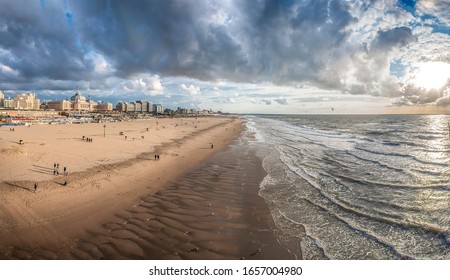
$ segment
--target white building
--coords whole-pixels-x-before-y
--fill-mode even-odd
[[[148,113],[152,112],[152,106],[150,102],[148,101],[144,101],[140,100],[142,101],[130,102],[118,102],[115,107],[117,111],[123,112],[134,113],[132,112],[139,113]]]
[[[138,101],[136,102],[135,103],[135,112],[137,112],[141,113],[142,111],[142,103]]]
[[[116,110],[120,112],[124,112],[126,111],[127,103],[123,102],[119,102],[118,104],[117,102],[116,109]]]
[[[136,104],[139,104],[141,108],[140,112],[146,113],[151,112],[151,107],[149,102],[147,101],[136,101]],[[139,111],[138,109],[137,111]]]
[[[112,111],[112,103],[102,103],[98,104],[98,103],[83,96],[79,90],[78,90],[69,100],[55,101],[50,101],[47,105],[48,109],[52,109],[58,111]]]
[[[131,103],[126,103],[127,107],[126,105],[126,112],[135,112],[136,110],[136,106],[135,102],[129,102]]]
[[[152,109],[153,107],[153,113],[156,114],[163,114],[164,110],[163,106],[160,104],[153,104]]]
[[[23,110],[39,110],[40,108],[40,100],[37,98],[35,93],[24,93],[22,94],[17,94],[14,98],[13,107],[14,109]]]

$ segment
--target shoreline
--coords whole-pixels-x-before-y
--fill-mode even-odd
[[[242,165],[241,150],[238,154],[232,146],[243,131],[243,121],[232,119],[226,121],[154,147],[153,152],[143,152],[134,158],[110,164],[100,165],[51,180],[40,182],[37,194],[22,189],[10,188],[6,192],[4,183],[0,184],[1,188],[0,196],[4,202],[14,197],[15,207],[9,202],[0,206],[0,259],[241,259],[293,259],[292,255],[279,244],[269,224],[273,222],[268,206],[258,194],[259,184],[266,175],[257,157],[246,154],[246,164]],[[237,169],[225,177],[222,185],[215,176],[224,164],[229,171]],[[206,203],[212,189],[218,191],[215,202]],[[240,188],[232,188],[223,196],[222,186],[236,186]],[[70,180],[68,187],[62,187],[60,179]],[[156,151],[162,158],[157,162],[153,157]],[[243,165],[245,170],[233,167]],[[214,143],[214,149],[210,148],[209,143]]]

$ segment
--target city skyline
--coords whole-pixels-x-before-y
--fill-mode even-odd
[[[166,108],[161,104],[155,103],[148,99],[144,100],[139,100],[119,101],[113,104],[113,103],[103,101],[95,102],[97,101],[85,97],[78,88],[75,94],[56,100],[40,100],[38,95],[33,92],[26,92],[18,93],[12,96],[5,96],[1,90],[0,93],[0,110],[34,110],[67,111],[112,111],[127,112],[145,113],[164,114],[169,113],[192,114],[200,112],[206,112],[211,113],[212,109],[200,108],[187,108],[179,106],[175,108]]]
[[[450,3],[444,0],[398,1],[250,1],[145,1],[139,2],[105,1],[39,1],[21,2],[4,0],[0,13],[0,89],[7,95],[28,91],[36,92],[44,100],[55,100],[68,95],[77,87],[95,100],[113,103],[151,98],[167,107],[209,108],[236,113],[382,113],[390,106],[447,106],[450,102]]]

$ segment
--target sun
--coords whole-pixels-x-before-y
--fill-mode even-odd
[[[420,63],[418,66],[418,69],[415,75],[414,84],[419,87],[422,87],[428,90],[433,89],[439,89],[446,84],[447,80],[450,79],[450,64],[442,62],[428,62],[424,63]]]

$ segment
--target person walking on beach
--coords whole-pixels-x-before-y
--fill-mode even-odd
[[[211,148],[212,150],[214,146],[212,145],[214,144],[211,144]]]
[[[38,184],[37,183],[36,181],[34,184],[34,192],[36,192]]]
[[[55,166],[57,166],[55,162],[54,165],[54,169],[53,174],[56,175],[57,169],[57,167]]]
[[[64,170],[64,173],[63,173],[66,177],[67,173],[67,168],[65,166],[63,170]]]
[[[56,175],[59,175],[59,163],[57,163],[56,168]]]

